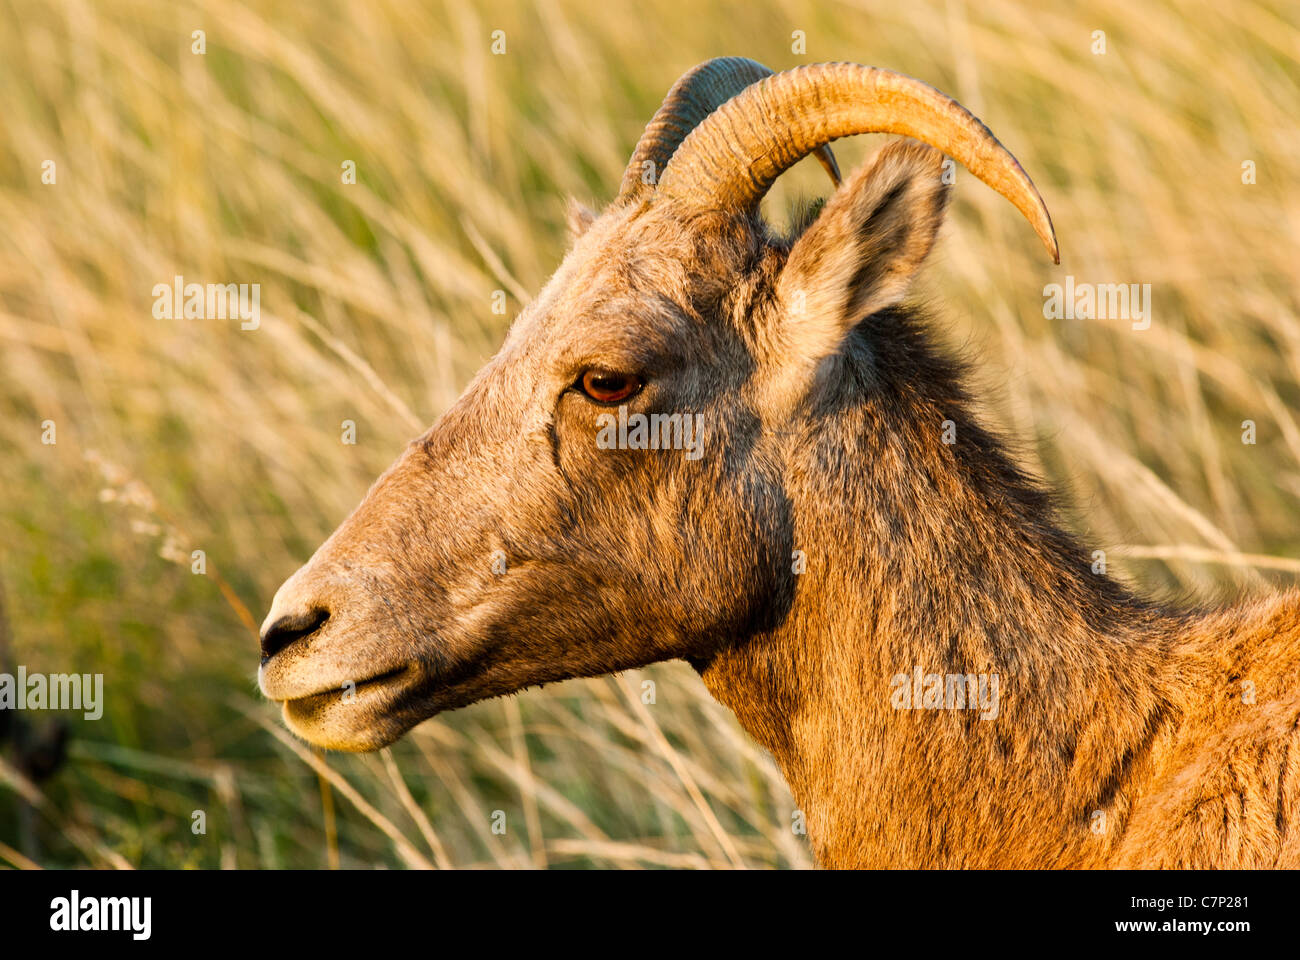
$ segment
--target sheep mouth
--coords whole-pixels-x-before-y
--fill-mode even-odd
[[[421,705],[421,690],[425,677],[418,664],[410,663],[372,675],[363,680],[280,701],[283,720],[292,732],[303,739],[326,749],[353,752],[375,750],[387,745],[426,716],[427,712]]]
[[[359,697],[364,694],[369,695],[380,692],[385,688],[396,688],[401,678],[413,678],[416,672],[413,664],[403,664],[389,670],[371,676],[362,680],[346,683],[339,686],[298,696],[284,698],[281,702],[287,705],[322,706],[334,701],[342,701],[351,696]]]
[[[288,690],[291,696],[276,698],[281,706],[283,720],[292,732],[303,739],[326,749],[354,752],[375,750],[390,744],[420,722],[439,713],[483,699],[485,690],[473,681],[481,674],[482,664],[470,663],[451,670],[433,670],[425,663],[414,661],[372,675],[364,680],[304,694]]]

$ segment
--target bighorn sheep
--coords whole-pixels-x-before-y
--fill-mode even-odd
[[[543,683],[684,658],[782,767],[825,867],[1300,866],[1300,592],[1216,611],[1172,609],[1140,598],[1091,568],[1088,551],[1055,522],[1048,498],[973,415],[956,366],[935,344],[921,315],[900,303],[935,239],[950,193],[941,174],[945,152],[1012,201],[1059,262],[1050,216],[1027,174],[980,121],[934,88],[892,72],[851,64],[819,64],[774,74],[752,61],[727,58],[704,63],[678,80],[637,145],[617,199],[600,215],[572,205],[570,253],[462,397],[382,475],[353,514],[278,591],[263,629],[260,686],[299,736],[334,750],[378,749],[432,714]],[[816,151],[839,186],[813,221],[779,237],[760,219],[759,201],[781,172]],[[839,137],[879,131],[901,134],[842,184],[827,144]],[[693,428],[690,451],[667,449]]]

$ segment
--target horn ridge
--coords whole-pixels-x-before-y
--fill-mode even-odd
[[[954,100],[924,82],[889,70],[849,63],[826,63],[803,66],[759,79],[710,113],[680,142],[660,180],[657,196],[685,205],[752,212],[779,175],[807,155],[841,137],[878,132],[898,134],[919,139],[961,162],[970,172],[1008,199],[1027,219],[1055,262],[1059,263],[1059,249],[1047,207],[1023,167],[982,122]]]
[[[619,192],[619,199],[643,196],[655,189],[654,183],[644,183],[642,178],[646,162],[653,163],[656,182],[660,180],[673,154],[693,130],[720,106],[758,81],[774,75],[769,68],[749,58],[735,57],[720,57],[703,62],[685,73],[673,84],[661,105],[645,128],[624,171]],[[836,186],[840,181],[839,170],[829,146],[818,149],[818,158]]]

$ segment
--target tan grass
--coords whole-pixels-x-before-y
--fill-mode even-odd
[[[875,63],[926,79],[970,105],[1020,158],[1048,199],[1064,256],[1053,269],[1014,210],[961,170],[951,217],[922,291],[942,303],[953,344],[976,359],[976,387],[1030,465],[1061,490],[1084,541],[1155,592],[1210,600],[1293,580],[1300,567],[1300,291],[1295,266],[1300,245],[1300,30],[1293,5],[1094,1],[1051,8],[1017,0],[882,3],[778,0],[682,7],[676,0],[524,5],[509,0],[298,4],[225,0],[114,0],[110,3],[8,1],[0,15],[0,486],[0,573],[8,583],[16,655],[33,669],[105,671],[107,719],[77,726],[70,767],[40,788],[0,765],[0,853],[12,865],[293,866],[359,865],[808,867],[806,839],[791,831],[793,804],[776,770],[682,664],[529,692],[511,706],[487,703],[429,722],[381,758],[317,757],[287,736],[255,694],[253,628],[278,584],[333,529],[405,443],[452,401],[562,256],[564,198],[607,201],[640,129],[677,73],[712,55],[744,53],[777,68],[833,58]],[[154,320],[151,289],[179,273],[191,281],[261,283],[262,328],[241,332],[237,322]],[[1152,283],[1153,325],[1044,319],[1042,286],[1071,273],[1080,281]],[[163,558],[144,517],[98,498],[104,484],[84,455],[92,449],[147,487],[184,553],[203,548],[226,586]],[[805,162],[784,178],[765,208],[778,221],[796,194],[824,191],[817,165]],[[35,856],[6,831],[20,797],[42,808]],[[853,168],[881,137],[837,144],[843,168]],[[186,806],[210,810],[209,835],[190,834]],[[640,678],[656,680],[656,704],[639,703]],[[318,774],[339,799],[327,823]],[[340,443],[342,420],[357,422],[358,444]],[[194,29],[207,30],[207,54],[189,52]],[[45,419],[57,422],[58,444],[39,443]],[[507,33],[506,56],[488,50],[495,29]],[[790,52],[793,30],[807,33],[807,55]],[[490,832],[495,809],[507,811],[507,834]],[[1106,31],[1107,54],[1092,54],[1093,30]],[[339,182],[345,160],[356,162],[358,183]],[[57,163],[57,184],[40,182],[44,161]],[[491,312],[494,290],[507,293],[507,314]],[[1257,444],[1242,443],[1243,420],[1255,421]],[[1241,183],[1245,160],[1255,161],[1258,183]]]

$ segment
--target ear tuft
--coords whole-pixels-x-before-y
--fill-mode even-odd
[[[571,245],[583,236],[598,216],[596,212],[575,198],[570,197],[567,203],[566,212],[566,220],[569,242]]]
[[[943,176],[943,153],[916,140],[902,139],[886,144],[831,197],[819,217],[795,243],[778,282],[778,296],[781,306],[782,344],[803,361],[813,364],[838,350],[849,331],[865,317],[901,301],[932,246],[942,222],[950,192]]]

